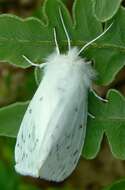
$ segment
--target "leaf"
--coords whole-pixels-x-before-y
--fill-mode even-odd
[[[123,179],[121,180],[120,180],[105,188],[102,190],[124,190],[125,188],[125,180]]]
[[[91,53],[93,53],[91,55],[95,61],[95,68],[98,74],[98,79],[97,83],[105,85],[108,84],[113,81],[118,72],[122,69],[124,65],[125,55],[125,45],[124,47],[125,41],[125,19],[124,21],[125,13],[125,9],[123,8],[121,8],[113,20],[113,24],[108,33],[101,38],[98,42],[98,44],[101,48],[96,51],[93,49]]]
[[[19,181],[18,177],[14,175],[14,172],[9,168],[8,170],[7,164],[5,165],[0,159],[0,171],[1,169],[0,176],[1,181],[0,179],[0,185],[1,189],[5,190],[12,189],[16,189],[17,185]]]
[[[62,51],[67,49],[67,40],[60,19],[59,12],[59,8],[61,8],[65,24],[71,39],[72,45],[81,48],[83,45],[99,35],[102,31],[102,26],[100,22],[96,20],[92,10],[92,2],[87,0],[78,0],[74,1],[73,10],[72,9],[73,22],[71,18],[68,11],[64,5],[60,0],[46,0],[41,9],[41,13],[39,9],[39,14],[38,18],[21,19],[18,17],[10,15],[1,15],[0,18],[0,60],[7,61],[17,66],[25,68],[30,65],[23,59],[22,54],[26,56],[34,62],[40,63],[45,61],[45,58],[54,50],[55,46],[53,32],[53,28],[55,27],[57,32],[57,36],[58,42]],[[120,9],[119,12],[114,19],[114,24],[110,30],[101,39],[96,41],[96,42],[83,52],[83,56],[91,60],[94,60],[95,66],[94,66],[98,74],[98,78],[97,83],[102,85],[111,83],[114,78],[119,71],[124,65],[125,55],[125,49],[123,45],[125,37],[125,28],[124,19],[125,13],[124,9]],[[120,27],[123,29],[119,31]]]
[[[0,136],[16,137],[17,133],[19,128],[24,114],[28,104],[28,102],[23,102],[25,103],[16,103],[5,107],[0,109]]]
[[[26,101],[32,98],[34,94],[35,90],[36,92],[36,87],[37,87],[34,75],[34,70],[27,69],[27,71],[24,75],[24,79],[19,81],[21,82],[20,83],[18,82],[20,84],[17,84],[17,90],[14,91],[16,91],[15,93],[17,93],[18,100],[19,102]],[[9,91],[8,89],[8,94],[6,95],[10,94],[9,93]],[[14,92],[12,90],[12,95]],[[9,96],[7,96],[5,96],[7,97]]]
[[[21,55],[25,55],[30,58],[31,57],[33,61],[36,61],[41,62],[41,53],[43,57],[45,54],[46,48],[48,52],[50,48],[51,50],[51,44],[49,44],[49,40],[50,36],[52,36],[49,31],[38,19],[34,18],[29,18],[24,21],[18,17],[10,15],[1,15],[0,18],[0,50],[1,48],[0,55],[0,60],[7,61],[10,63],[14,64],[21,67],[25,68],[29,65],[27,63]],[[40,35],[43,31],[44,35]]]
[[[114,156],[115,157],[119,159],[125,159],[125,108],[124,110],[125,104],[125,99],[118,91],[114,90],[110,90],[107,96],[108,102],[106,103],[100,101],[95,97],[91,94],[90,98],[89,99],[89,112],[93,114],[95,117],[95,119],[88,118],[87,134],[86,136],[85,145],[83,150],[83,154],[86,158],[91,159],[95,157],[99,151],[101,142],[104,134],[104,132],[108,140],[111,151]]]
[[[33,190],[41,190],[36,187],[29,184],[24,184],[26,183],[22,184],[21,184],[18,189],[19,190],[30,190],[28,189]]]
[[[94,13],[97,19],[101,21],[102,22],[104,22],[110,19],[115,15],[119,8],[122,1],[123,0],[92,0],[93,4]]]

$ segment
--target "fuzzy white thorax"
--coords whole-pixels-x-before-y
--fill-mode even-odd
[[[87,88],[90,88],[91,86],[92,80],[95,79],[96,75],[96,73],[92,67],[90,61],[86,61],[85,59],[78,56],[78,53],[79,51],[77,47],[75,47],[71,49],[66,53],[64,54],[58,54],[55,52],[50,55],[46,60],[46,65],[44,69],[45,75],[48,75],[48,78],[54,76],[57,78],[61,76],[62,77],[63,77],[68,74],[66,73],[69,72],[69,78],[72,78],[73,81],[72,75],[75,73],[78,78],[80,77],[81,81],[81,84],[85,84]],[[77,78],[76,79],[77,81]]]

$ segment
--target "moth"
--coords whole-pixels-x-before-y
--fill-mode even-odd
[[[70,38],[64,23],[61,9],[59,9],[60,18],[68,43],[68,50],[66,54],[61,54],[58,46],[55,27],[54,30],[54,35],[56,50],[47,59],[45,63],[39,65],[31,62],[27,57],[23,56],[31,65],[39,67],[44,70],[44,76],[38,88],[27,109],[21,124],[17,137],[15,149],[15,161],[16,163],[15,168],[17,172],[23,175],[27,175],[57,182],[60,182],[67,178],[74,170],[79,160],[81,154],[85,139],[88,110],[88,93],[92,88],[92,81],[95,77],[95,72],[92,67],[90,62],[88,62],[80,56],[80,53],[92,43],[106,33],[110,29],[111,25],[101,34],[81,48],[80,50],[76,47],[71,48]],[[90,114],[91,117],[94,117]]]

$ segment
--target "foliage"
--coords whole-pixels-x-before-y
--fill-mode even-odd
[[[104,22],[110,19],[115,15],[119,8],[122,0],[115,0],[111,1],[107,0],[92,0],[93,4],[93,10],[96,17],[96,18],[102,22]]]
[[[67,50],[67,41],[59,16],[59,8],[61,8],[65,24],[71,39],[72,46],[76,46],[80,48],[85,44],[100,34],[103,30],[103,26],[108,26],[112,21],[113,24],[109,31],[100,39],[95,42],[87,49],[82,54],[82,56],[93,61],[94,67],[98,74],[98,78],[95,82],[99,85],[108,85],[115,80],[115,78],[119,71],[124,67],[125,53],[125,9],[120,6],[121,0],[104,1],[102,0],[78,0],[74,1],[72,12],[72,18],[64,4],[59,0],[46,0],[42,8],[34,12],[33,17],[22,19],[14,15],[4,14],[0,15],[0,61],[7,61],[11,64],[24,69],[31,66],[23,59],[22,55],[26,56],[34,62],[39,63],[44,62],[45,58],[52,52],[53,52],[55,47],[53,35],[53,29],[55,26],[57,33],[58,41],[60,48],[63,52]],[[101,142],[104,134],[106,135],[112,152],[114,156],[121,159],[125,159],[125,114],[125,100],[121,93],[115,90],[109,90],[107,97],[108,101],[107,103],[101,102],[95,98],[93,94],[90,94],[89,99],[89,110],[95,117],[95,119],[88,118],[87,133],[83,154],[85,157],[90,159],[95,157],[99,151]],[[17,102],[13,104],[0,109],[0,135],[3,136],[16,137],[16,135],[20,125],[21,119],[29,102]],[[35,70],[35,76],[38,82],[41,74]],[[105,22],[102,26],[102,21]]]
[[[124,190],[125,188],[125,180],[120,180],[107,187],[102,190]]]

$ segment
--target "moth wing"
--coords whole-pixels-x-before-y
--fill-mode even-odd
[[[40,165],[43,160],[45,160],[48,155],[49,149],[48,151],[44,145],[44,139],[46,138],[47,134],[49,131],[48,126],[50,122],[51,124],[51,118],[55,117],[55,113],[57,108],[60,101],[60,96],[55,97],[55,91],[52,86],[52,90],[49,88],[48,90],[48,85],[46,85],[46,79],[44,84],[44,78],[43,80],[30,103],[25,114],[23,119],[17,136],[17,140],[15,148],[15,159],[16,163],[15,167],[16,171],[23,175],[28,175],[36,177],[39,177],[39,171]],[[51,141],[48,141],[48,147],[52,148],[51,147]],[[55,99],[52,102],[51,99]]]
[[[81,154],[84,142],[86,130],[87,110],[87,90],[86,88],[84,94],[80,93],[79,89],[74,92],[72,97],[68,96],[67,97],[68,99],[66,103],[65,101],[65,106],[61,109],[61,113],[57,118],[55,123],[55,119],[51,120],[50,126],[55,126],[51,132],[50,130],[50,135],[47,136],[45,140],[45,147],[47,147],[50,140],[52,137],[53,143],[52,141],[52,146],[49,153],[47,158],[43,163],[39,172],[40,177],[51,181],[58,181],[56,182],[62,181],[66,178],[72,173],[76,166]],[[53,116],[53,118],[56,117],[57,111]],[[62,105],[61,101],[58,106]]]
[[[15,149],[16,171],[24,175],[28,175],[36,177],[40,177],[51,181],[62,181],[71,174],[74,169],[75,168],[81,154],[82,149],[84,141],[86,128],[87,110],[87,90],[88,89],[84,88],[84,94],[82,90],[76,89],[72,92],[68,91],[69,92],[58,92],[63,89],[59,90],[56,85],[54,85],[47,87],[46,82],[43,80],[33,98],[25,114],[17,137],[17,141]]]

